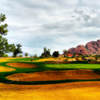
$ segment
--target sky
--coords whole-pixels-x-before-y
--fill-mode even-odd
[[[42,52],[44,47],[50,48],[52,53],[55,49],[61,52],[65,49],[68,49],[72,47],[75,47],[80,44],[84,44],[88,42],[88,41],[92,41],[100,39],[100,1],[98,0],[0,0],[0,13],[4,13],[7,17],[6,21],[8,24],[8,29],[9,31],[7,36],[6,36],[9,42],[9,43],[13,43],[18,44],[18,43],[22,44],[22,46],[23,52],[27,52],[32,55],[36,54],[40,55]]]

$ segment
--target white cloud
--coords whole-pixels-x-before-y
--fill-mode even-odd
[[[57,50],[61,51],[61,50],[70,48],[79,44],[83,44],[91,40],[99,39],[100,35],[99,36],[100,30],[100,14],[99,6],[98,6],[100,3],[98,0],[94,2],[94,0],[83,0],[83,6],[85,5],[85,7],[81,7],[80,6],[78,2],[78,0],[19,0],[9,0],[11,1],[5,0],[1,0],[0,7],[1,5],[1,12],[4,12],[7,16],[7,22],[9,26],[9,32],[7,38],[8,38],[10,43],[21,43],[23,46],[23,51],[25,52],[34,53],[32,52],[40,54],[41,51],[42,53],[42,48],[46,46],[51,49],[53,50]],[[77,6],[78,4],[78,8]]]

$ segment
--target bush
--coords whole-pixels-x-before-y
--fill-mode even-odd
[[[8,54],[4,54],[3,57],[8,57]]]
[[[59,51],[54,51],[52,56],[55,57],[59,57]]]

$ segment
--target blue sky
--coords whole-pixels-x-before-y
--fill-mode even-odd
[[[51,51],[58,50],[61,52],[62,51],[65,49],[66,49],[77,46],[79,44],[84,44],[89,41],[94,40],[100,39],[100,1],[98,0],[1,0],[0,3],[0,12],[6,14],[7,18],[6,22],[8,23],[9,27],[8,26],[9,31],[7,37],[9,41],[9,43],[20,43],[24,46],[22,48],[24,52],[27,52],[31,54],[36,54],[34,53],[40,54],[42,51],[44,46],[51,49]]]

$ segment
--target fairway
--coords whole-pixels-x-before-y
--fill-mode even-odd
[[[100,69],[100,64],[45,64],[45,67],[50,68],[64,69]]]

